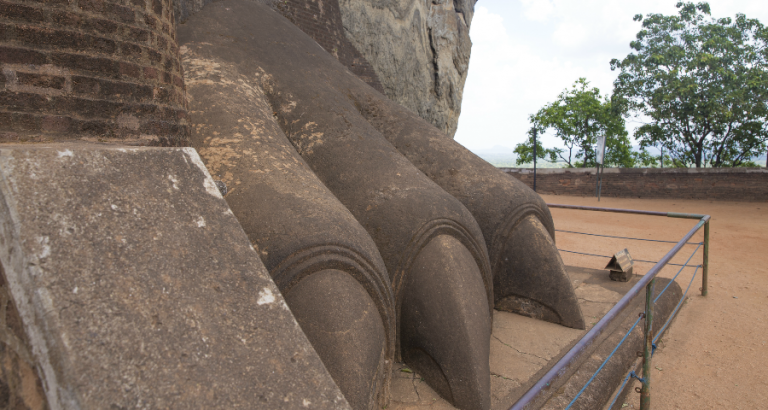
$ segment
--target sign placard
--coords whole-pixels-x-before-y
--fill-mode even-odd
[[[606,140],[606,136],[604,135],[599,137],[598,136],[598,140],[596,156],[596,162],[601,165],[604,163],[605,150]]]

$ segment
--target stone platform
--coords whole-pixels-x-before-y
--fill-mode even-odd
[[[11,403],[8,408],[93,409],[163,408],[168,409],[319,408],[350,408],[289,310],[283,298],[194,149],[188,148],[136,148],[91,144],[0,146],[0,324],[0,403]]]
[[[615,282],[610,280],[608,271],[569,266],[568,273],[574,285],[587,326],[586,330],[578,330],[506,312],[494,311],[494,316],[490,355],[492,410],[508,409],[590,330],[642,276],[634,274],[629,282]],[[592,346],[582,353],[577,364],[566,373],[532,409],[561,409],[567,406],[638,318],[638,314],[644,310],[644,292],[641,292]],[[642,319],[622,346],[571,409],[601,409],[609,402],[628,371],[635,366],[643,344]],[[402,363],[397,363],[393,370],[390,409],[453,409],[451,405],[440,397],[415,373]],[[667,319],[682,295],[680,285],[673,283],[655,305],[654,329],[658,330]],[[659,278],[656,282],[656,294],[668,284],[668,279]],[[633,400],[632,393],[627,398]]]

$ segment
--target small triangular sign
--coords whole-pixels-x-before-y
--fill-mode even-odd
[[[605,268],[611,271],[620,272],[631,272],[633,265],[633,261],[627,249],[625,249],[615,254],[611,259]]]

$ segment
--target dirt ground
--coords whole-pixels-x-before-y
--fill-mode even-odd
[[[596,198],[542,195],[549,204],[567,204],[657,211],[707,214],[711,215],[709,294],[705,298],[699,294],[701,269],[692,284],[686,302],[653,357],[652,388],[652,409],[768,409],[768,266],[768,203],[689,200],[602,198],[599,203]],[[557,230],[563,230],[619,236],[677,241],[696,224],[696,220],[559,209],[553,208],[552,212]],[[670,249],[673,244],[644,241],[633,241],[557,232],[557,244],[560,249],[605,255],[627,248],[634,259],[657,261]],[[607,259],[562,252],[565,264],[602,269]],[[691,245],[684,248],[672,262],[683,264],[697,246]],[[685,268],[677,279],[684,290],[691,279],[693,269]],[[624,408],[638,408],[639,394],[631,393]],[[681,268],[668,266],[660,275],[671,278]],[[637,262],[635,269],[644,274],[653,264]],[[691,258],[691,264],[700,265],[703,253],[701,249]],[[703,228],[691,241],[699,243],[703,238]]]

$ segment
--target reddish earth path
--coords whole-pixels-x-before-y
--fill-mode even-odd
[[[689,298],[653,357],[652,387],[652,409],[768,409],[768,203],[686,200],[603,198],[599,203],[596,198],[542,195],[548,203],[555,203],[658,211],[708,214],[712,216],[710,262],[709,295],[703,298],[698,291],[701,283],[698,275],[688,294]],[[658,217],[556,209],[552,211],[557,230],[564,230],[652,239],[679,240],[697,221]],[[672,244],[607,239],[562,232],[557,232],[557,248],[597,254],[611,254],[627,247],[634,259],[657,260],[671,248]],[[607,259],[562,252],[566,264],[603,269]],[[693,269],[684,269],[677,280],[684,290],[690,280]],[[687,246],[672,262],[684,263],[696,246]],[[625,408],[638,408],[639,395],[632,393]],[[680,268],[668,267],[661,274],[670,278]],[[638,263],[635,268],[642,274],[653,265]],[[694,264],[701,264],[701,250],[690,261]],[[704,229],[692,241],[702,241]]]

